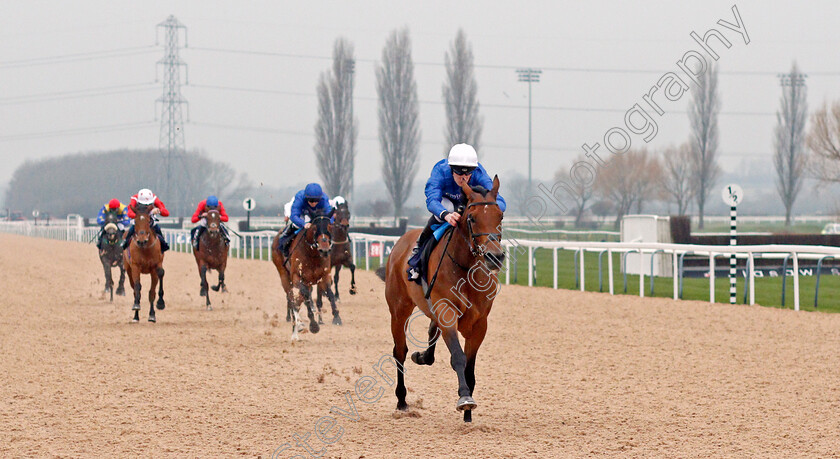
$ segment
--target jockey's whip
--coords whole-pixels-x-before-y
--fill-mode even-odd
[[[428,300],[430,296],[432,289],[436,281],[443,259],[443,255],[442,256],[434,275],[424,296]],[[458,227],[453,226],[449,236],[443,250],[443,254],[447,252],[448,246],[454,234]]]

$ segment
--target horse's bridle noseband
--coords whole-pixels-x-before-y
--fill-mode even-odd
[[[467,242],[470,248],[470,252],[476,257],[483,257],[486,253],[486,249],[484,245],[480,244],[476,244],[476,238],[482,236],[487,236],[489,241],[496,241],[501,243],[502,236],[502,232],[494,233],[474,233],[472,227],[472,221],[469,215],[467,217],[467,226],[470,234],[470,238]],[[498,201],[483,201],[468,204],[466,208],[482,205],[493,205],[498,206]],[[462,237],[466,240],[466,236],[461,233]]]
[[[322,234],[327,234],[330,239],[330,243],[329,247],[332,248],[333,244],[332,237],[329,231],[319,233],[318,226],[314,223],[320,219],[325,219],[329,220],[329,217],[322,215],[318,216],[314,217],[310,223],[316,227],[315,232],[315,236],[313,240],[309,245],[311,249],[315,250],[319,250],[318,245],[318,236]]]

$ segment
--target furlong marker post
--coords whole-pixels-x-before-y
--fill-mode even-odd
[[[730,206],[730,246],[737,246],[736,222],[737,218],[737,206],[743,199],[743,191],[739,185],[732,184],[724,187],[722,191],[722,196],[724,203]],[[736,304],[737,259],[734,252],[730,256],[729,284],[730,282],[730,304]]]

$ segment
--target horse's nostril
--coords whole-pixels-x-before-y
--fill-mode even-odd
[[[505,260],[505,253],[495,254],[489,253],[485,255],[485,261],[493,268],[497,269],[501,269],[502,265]]]

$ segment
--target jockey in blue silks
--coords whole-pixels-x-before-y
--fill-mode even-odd
[[[474,148],[467,144],[457,144],[451,148],[448,157],[436,163],[426,184],[425,191],[427,209],[433,214],[420,235],[409,260],[408,279],[420,283],[420,272],[419,265],[423,246],[435,231],[444,222],[456,227],[462,212],[459,207],[465,206],[467,198],[460,187],[465,184],[472,186],[481,186],[489,190],[493,188],[493,183],[492,179],[477,159],[477,154]],[[498,194],[497,201],[502,212],[506,209],[506,202],[502,196]]]
[[[288,244],[299,229],[307,229],[310,225],[309,221],[313,219],[318,214],[331,216],[332,208],[329,202],[329,198],[323,191],[320,185],[316,183],[310,183],[302,190],[297,193],[292,203],[289,218],[291,224],[288,225],[279,239],[279,247],[288,258]]]

